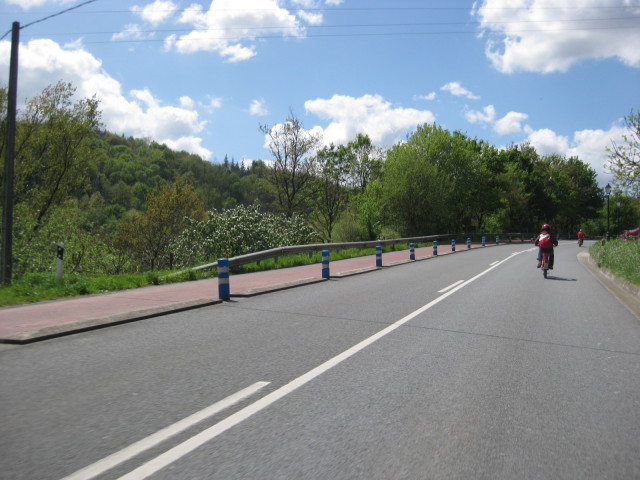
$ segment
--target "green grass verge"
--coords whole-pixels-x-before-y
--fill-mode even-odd
[[[27,274],[14,281],[10,286],[0,286],[0,306],[6,306],[31,303],[62,298],[110,292],[155,285],[197,280],[216,276],[216,268],[203,271],[184,270],[178,271],[150,272],[135,274],[108,275],[93,277],[76,274],[65,274],[60,282],[54,274],[44,273],[35,273]],[[321,252],[315,252],[311,254],[301,254],[278,257],[231,268],[232,273],[246,273],[304,265],[317,263],[321,263]],[[331,261],[374,254],[376,248],[331,251]],[[398,245],[383,247],[383,252],[408,249],[409,245]],[[426,246],[432,244],[420,244],[415,247]]]
[[[640,286],[640,241],[632,241],[612,240],[603,245],[599,241],[590,247],[589,252],[592,257],[600,267],[604,267],[608,269],[617,276],[622,278],[637,286]]]

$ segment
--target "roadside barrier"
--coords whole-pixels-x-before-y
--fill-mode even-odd
[[[269,250],[246,254],[230,258],[220,258],[215,262],[195,267],[185,271],[170,274],[175,275],[190,271],[197,271],[212,268],[218,268],[219,298],[223,300],[230,300],[229,272],[230,268],[271,258],[302,253],[310,253],[316,251],[322,251],[322,279],[330,279],[330,252],[329,248],[337,250],[356,248],[370,248],[375,246],[376,254],[376,267],[382,267],[382,247],[385,245],[410,244],[410,260],[415,260],[415,243],[433,243],[433,256],[438,256],[438,239],[451,238],[452,252],[456,252],[456,238],[465,238],[466,234],[443,234],[428,236],[370,241],[316,244],[300,245],[274,248]],[[482,247],[486,247],[486,235],[496,235],[496,245],[500,245],[500,235],[492,234],[486,234],[481,237]],[[525,233],[515,234],[505,233],[510,239],[512,234],[520,237],[524,243]],[[472,237],[467,237],[467,249],[471,248]]]
[[[328,250],[323,250],[322,253],[322,278],[325,279],[329,279],[330,277],[330,251]]]
[[[229,270],[229,258],[219,258],[217,264],[218,262],[218,283],[219,299],[227,301],[230,299]]]

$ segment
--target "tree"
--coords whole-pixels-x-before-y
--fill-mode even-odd
[[[159,192],[149,196],[147,200],[147,210],[132,220],[119,225],[116,243],[120,249],[131,253],[139,262],[142,267],[154,270],[167,267],[173,269],[173,245],[186,226],[186,219],[204,220],[206,216],[203,202],[196,194],[193,187],[179,179],[171,185],[162,188]]]
[[[273,185],[278,203],[282,211],[287,217],[291,217],[294,213],[304,210],[305,204],[314,191],[310,188],[313,179],[315,163],[315,152],[321,141],[320,135],[305,130],[300,120],[291,113],[283,124],[272,126],[260,125],[260,130],[266,137],[267,146],[274,158],[274,162],[268,170],[266,176],[269,182]]]
[[[382,167],[382,162],[383,154],[382,150],[374,146],[368,136],[358,133],[355,140],[348,143],[344,152],[347,156],[345,159],[347,163],[347,169],[349,184],[358,191],[363,191],[371,181],[379,177]]]
[[[69,83],[60,82],[44,89],[41,95],[27,102],[25,110],[19,117],[17,123],[14,187],[14,201],[16,205],[27,202],[34,217],[33,230],[39,229],[50,210],[88,187],[88,164],[92,154],[92,144],[96,137],[100,123],[100,114],[96,98],[73,101],[75,90]],[[0,150],[4,150],[4,135],[2,135]],[[6,99],[6,94],[2,93],[0,99]],[[3,107],[2,112],[7,110]]]
[[[403,236],[414,236],[440,233],[447,225],[448,209],[453,187],[450,176],[433,161],[433,155],[441,152],[437,145],[429,139],[434,131],[430,125],[418,128],[406,143],[396,145],[388,152],[381,182],[384,224],[392,228]]]
[[[345,184],[348,166],[348,149],[343,146],[336,147],[332,144],[320,150],[317,155],[317,193],[314,214],[314,218],[324,241],[331,243],[334,226],[343,210],[347,200],[348,192]]]
[[[625,117],[625,123],[629,133],[622,136],[627,145],[619,145],[612,141],[612,147],[607,149],[610,161],[607,166],[614,175],[616,184],[622,189],[626,189],[637,198],[640,198],[640,112],[634,113],[632,109],[631,114]]]

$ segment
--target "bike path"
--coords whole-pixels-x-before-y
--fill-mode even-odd
[[[23,344],[89,330],[220,303],[217,278],[146,287],[115,292],[0,308],[0,343]],[[245,297],[323,281],[321,263],[302,266],[230,276],[231,297]],[[369,255],[330,262],[330,276],[336,278],[376,270],[376,255]],[[383,268],[409,262],[409,250],[383,253],[382,258]],[[416,261],[433,257],[433,247],[415,248]],[[450,245],[439,245],[438,254],[444,255],[453,253]],[[466,245],[458,245],[456,252],[468,251]],[[482,248],[481,244],[472,244],[471,248]]]

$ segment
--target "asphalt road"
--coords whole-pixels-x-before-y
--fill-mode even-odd
[[[270,479],[581,478],[640,478],[640,321],[611,295],[575,258],[579,248],[568,242],[556,250],[556,267],[546,281],[535,267],[535,252],[526,244],[470,251],[318,284],[0,351],[0,402],[3,414],[0,426],[0,479]]]

